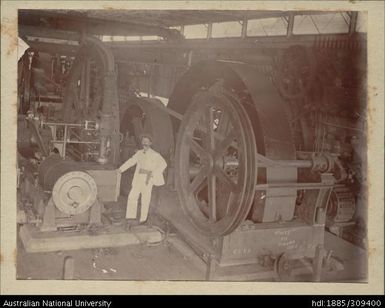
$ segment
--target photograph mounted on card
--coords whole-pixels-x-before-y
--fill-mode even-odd
[[[335,3],[333,9],[315,1],[304,6],[266,2],[264,6],[241,2],[237,9],[224,2],[187,3],[171,2],[161,7],[158,1],[142,3],[115,2],[71,5],[62,3],[58,6],[6,3],[7,19],[16,29],[6,33],[18,44],[8,55],[3,52],[10,43],[2,48],[2,62],[7,59],[10,75],[2,78],[11,84],[13,104],[2,104],[2,131],[12,137],[1,141],[10,146],[8,166],[2,169],[14,183],[3,184],[1,216],[9,227],[6,232],[13,261],[8,273],[13,277],[11,291],[27,283],[52,282],[84,280],[120,286],[113,293],[135,286],[119,282],[173,283],[180,294],[189,282],[200,281],[211,286],[205,292],[216,292],[217,282],[246,282],[251,286],[260,281],[269,293],[275,288],[294,288],[287,282],[305,283],[305,288],[290,289],[295,293],[313,293],[312,285],[333,288],[331,283],[348,283],[348,290],[379,291],[372,280],[384,278],[368,265],[372,259],[383,261],[383,224],[380,203],[383,174],[374,167],[382,165],[381,150],[373,151],[377,141],[381,142],[383,119],[379,118],[383,85],[373,74],[373,48],[369,43],[371,21],[383,17],[376,9],[384,5],[374,1],[369,4]],[[8,126],[3,125],[4,112],[15,122]],[[376,69],[383,72],[383,59],[379,59]]]

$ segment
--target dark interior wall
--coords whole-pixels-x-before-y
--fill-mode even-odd
[[[309,35],[289,38],[285,37],[278,37],[255,40],[234,39],[206,40],[186,40],[178,44],[161,42],[146,42],[138,44],[133,43],[109,43],[118,64],[121,86],[127,87],[127,82],[135,82],[132,86],[142,92],[149,92],[153,95],[165,97],[169,96],[179,77],[192,65],[198,62],[211,59],[212,60],[238,61],[258,66],[262,70],[267,72],[271,70],[277,56],[292,45],[299,45],[307,48],[315,53],[347,54],[359,60],[359,65],[366,69],[366,37],[362,35],[356,35],[348,37],[344,35],[329,35],[321,36]],[[344,66],[343,71],[347,72],[351,69]]]
[[[168,98],[170,95],[177,81],[190,66],[205,60],[217,60],[240,61],[248,63],[253,63],[261,65],[270,65],[269,57],[264,56],[270,52],[264,49],[241,48],[243,49],[225,48],[205,48],[199,49],[195,48],[191,49],[185,48],[152,48],[150,47],[134,48],[119,46],[121,47],[112,46],[113,51],[118,65],[119,75],[119,84],[120,88],[132,87],[137,90],[154,95]]]

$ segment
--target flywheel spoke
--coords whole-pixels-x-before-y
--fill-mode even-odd
[[[204,169],[206,168],[201,168],[201,169],[198,173],[194,178],[189,187],[190,193],[193,193],[197,191],[197,190],[201,185],[206,178],[207,176],[207,171]]]
[[[219,145],[217,146],[215,150],[214,157],[219,157],[224,155],[226,151],[230,146],[233,142],[236,137],[236,134],[234,130],[232,130],[225,138],[225,139],[221,141]]]
[[[209,220],[212,221],[217,221],[217,214],[216,195],[216,177],[214,173],[211,173],[208,177],[208,189],[209,209]]]
[[[205,149],[194,140],[192,138],[189,143],[190,143],[191,150],[196,154],[202,159],[205,159],[208,155]]]
[[[215,145],[214,133],[213,129],[214,127],[214,123],[213,110],[211,106],[208,108],[208,112],[206,116],[207,134],[206,136],[207,140],[207,149],[209,153],[213,153]]]
[[[237,187],[236,185],[229,177],[222,168],[215,168],[215,174],[222,183],[226,185],[229,191],[234,193],[237,191]]]
[[[219,137],[226,136],[230,125],[230,117],[228,114],[228,112],[222,111],[221,117],[220,117],[217,129],[216,128],[216,132]]]

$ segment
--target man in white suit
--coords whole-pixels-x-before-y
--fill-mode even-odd
[[[147,219],[151,198],[151,194],[153,185],[157,186],[161,186],[165,184],[163,172],[167,166],[167,164],[163,157],[157,152],[151,148],[152,142],[152,137],[146,134],[141,136],[141,142],[143,149],[138,151],[129,159],[117,169],[122,173],[136,164],[136,168],[132,183],[132,187],[127,201],[126,219],[136,219],[139,196],[141,195],[141,212],[139,222],[140,224],[144,223]]]

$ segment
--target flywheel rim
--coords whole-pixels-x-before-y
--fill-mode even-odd
[[[250,210],[254,196],[257,176],[256,155],[256,144],[254,134],[250,120],[238,99],[223,89],[222,93],[213,93],[209,91],[201,91],[196,94],[185,114],[179,130],[176,151],[176,185],[182,208],[194,226],[204,234],[215,237],[227,234],[235,230],[240,223],[245,219]],[[197,142],[192,140],[196,131],[196,121],[202,119],[202,111],[205,115],[203,117],[206,127],[205,144],[203,140],[197,147]],[[197,175],[191,181],[191,165],[190,156],[198,156],[200,168]],[[229,152],[234,152],[237,159],[229,164],[237,164],[235,175],[232,169],[228,170],[227,161]],[[229,135],[222,134],[221,122],[232,128]],[[229,190],[223,189],[228,195],[227,202],[225,195],[218,197],[218,188],[228,188]],[[207,206],[204,197],[202,201],[197,196],[207,189]],[[226,201],[226,211],[221,203],[217,209],[217,201]],[[211,117],[213,125],[207,124],[208,117]],[[217,118],[209,114],[215,113]],[[203,208],[210,212],[202,212]],[[207,153],[202,153],[202,147]],[[203,186],[202,190],[199,185]]]

